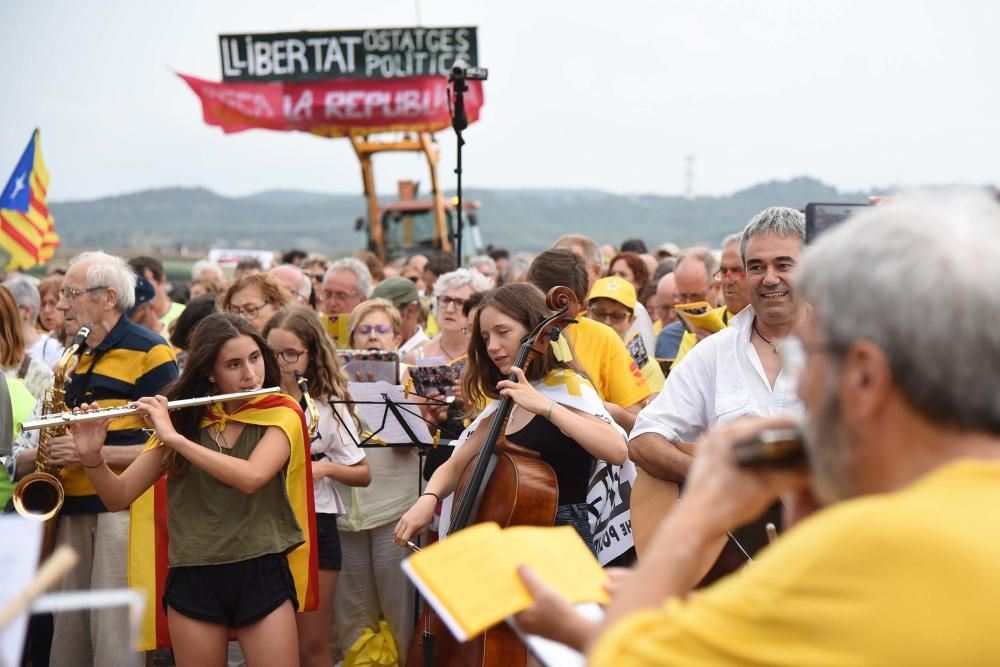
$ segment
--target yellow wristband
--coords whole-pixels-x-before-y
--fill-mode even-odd
[[[553,408],[557,405],[557,401],[552,401],[552,402],[549,407],[546,414],[546,419],[550,421],[551,421],[551,413]]]

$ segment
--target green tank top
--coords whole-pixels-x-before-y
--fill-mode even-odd
[[[302,544],[304,539],[287,495],[284,468],[254,494],[248,495],[219,481],[207,473],[192,465],[187,474],[180,478],[168,477],[167,487],[169,539],[169,560],[171,566],[216,565],[242,561],[268,554],[284,554]],[[221,449],[224,454],[247,460],[268,427],[247,423],[231,450]],[[206,428],[199,432],[199,444],[215,451],[220,450]]]

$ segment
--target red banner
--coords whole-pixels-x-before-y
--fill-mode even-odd
[[[204,122],[231,133],[257,128],[285,131],[304,131],[328,137],[395,131],[437,131],[450,126],[446,80],[442,77],[415,77],[379,80],[371,79],[337,80],[291,83],[216,83],[180,74],[202,101]],[[469,81],[465,101],[469,123],[477,121],[483,98],[481,81]]]

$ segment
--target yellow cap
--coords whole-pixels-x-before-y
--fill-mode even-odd
[[[623,305],[627,308],[634,311],[637,299],[635,290],[632,284],[625,280],[617,276],[609,276],[596,281],[588,297],[588,301],[598,298],[605,298],[613,300]]]

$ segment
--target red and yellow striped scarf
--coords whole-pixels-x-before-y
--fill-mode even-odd
[[[232,413],[226,413],[221,404],[212,404],[201,419],[201,429],[214,424],[221,431],[229,421],[282,428],[291,445],[290,456],[286,468],[286,490],[294,513],[306,541],[286,556],[294,579],[299,612],[316,610],[318,602],[318,568],[312,471],[305,417],[298,404],[289,396],[282,394],[269,394],[252,399]],[[147,650],[169,646],[170,641],[165,614],[161,604],[168,568],[167,497],[166,474],[131,505],[128,571],[129,587],[146,590],[147,598],[138,649]],[[163,445],[154,435],[145,446],[147,450]]]

